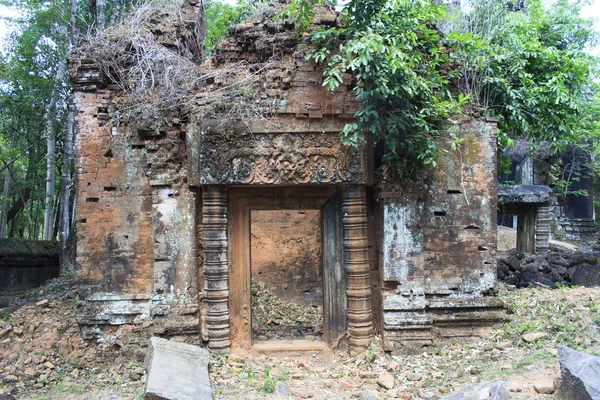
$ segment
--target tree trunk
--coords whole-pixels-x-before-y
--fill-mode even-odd
[[[90,26],[91,26],[93,31],[96,31],[97,29],[96,23],[97,13],[96,0],[88,0],[88,18],[90,22]]]
[[[57,237],[59,233],[60,218],[60,214],[61,200],[60,196],[56,196],[55,206],[55,210],[58,210],[55,214],[55,219],[53,224],[52,237],[53,239]]]
[[[206,27],[204,13],[204,0],[200,0],[195,6],[194,12],[196,13],[196,24],[190,38],[186,39],[185,46],[192,56],[192,61],[198,64],[202,62],[204,58],[204,48],[203,44],[206,33]]]
[[[113,9],[109,23],[111,27],[115,25],[119,22],[121,14],[123,0],[114,0],[113,5]]]
[[[96,18],[97,29],[98,31],[102,31],[104,29],[106,21],[106,6],[107,0],[96,0],[96,7],[97,11]]]
[[[70,0],[70,28],[71,48],[76,44],[78,40],[77,21],[77,0]]]
[[[61,175],[61,192],[59,233],[60,265],[60,271],[61,275],[68,270],[73,270],[68,255],[67,244],[71,228],[70,219],[70,206],[72,179],[73,151],[74,123],[74,117],[75,113],[74,108],[73,99],[71,98],[68,111],[63,160]]]
[[[46,179],[46,189],[43,234],[43,240],[52,240],[54,216],[55,178],[56,150],[56,122],[54,119],[59,93],[58,87],[63,80],[66,73],[66,58],[61,58],[56,77],[55,87],[49,104],[46,119],[46,132],[45,132],[47,148]]]
[[[12,179],[11,172],[9,168],[11,164],[5,164],[5,173],[1,206],[0,207],[0,238],[7,238],[8,209],[10,201],[10,196]],[[15,138],[16,134],[13,132],[11,139],[11,148],[15,147],[14,146]]]
[[[7,214],[10,200],[10,196],[11,180],[10,172],[7,168],[5,172],[3,190],[3,194],[1,206],[0,211],[0,238],[7,238]]]

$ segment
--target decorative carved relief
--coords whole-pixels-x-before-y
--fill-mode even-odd
[[[350,352],[360,353],[372,342],[374,333],[372,316],[369,260],[368,249],[366,200],[365,187],[350,187],[343,191],[343,219],[344,235],[345,267],[347,278],[347,302],[349,345]]]
[[[204,264],[204,288],[205,294],[204,299],[206,306],[206,329],[208,333],[209,347],[217,353],[228,353],[230,346],[229,336],[230,328],[228,302],[229,295],[228,286],[228,264],[227,217],[227,206],[225,188],[217,186],[208,186],[203,189],[202,221],[204,236],[203,244]]]
[[[536,239],[535,248],[536,252],[539,254],[547,255],[549,247],[550,231],[550,207],[545,205],[540,205],[537,209],[536,222],[535,241]]]
[[[297,134],[263,133],[259,134],[241,133],[230,134],[225,132],[211,133],[206,131],[201,133],[198,159],[200,184],[312,184],[364,183],[366,178],[366,167],[365,146],[353,147],[343,146],[337,133],[313,133]]]

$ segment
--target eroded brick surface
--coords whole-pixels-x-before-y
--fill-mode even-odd
[[[383,192],[378,195],[383,202],[382,231],[383,325],[386,351],[403,350],[430,344],[435,340],[456,337],[471,337],[486,334],[491,324],[504,318],[501,302],[491,297],[496,281],[496,264],[495,260],[497,200],[496,161],[496,130],[494,122],[474,119],[462,121],[456,133],[465,140],[458,150],[452,150],[451,139],[441,139],[439,143],[442,149],[437,168],[425,172],[415,182],[401,190]]]
[[[321,266],[321,223],[319,210],[268,210],[253,210],[251,216],[251,257],[252,279],[260,288],[264,288],[284,299],[288,299],[298,304],[314,304],[322,307],[323,299],[323,284]]]
[[[340,89],[328,93],[322,86],[322,67],[304,59],[307,47],[299,46],[291,23],[271,18],[282,8],[278,5],[231,29],[229,37],[215,51],[214,60],[203,65],[206,76],[198,82],[198,92],[192,95],[183,110],[164,112],[159,119],[149,118],[138,125],[119,120],[123,94],[90,60],[78,60],[74,80],[77,121],[76,157],[77,187],[77,277],[86,287],[77,317],[88,339],[111,333],[110,325],[149,324],[156,335],[185,337],[185,341],[218,343],[223,352],[229,351],[229,317],[251,321],[240,297],[249,292],[242,282],[247,271],[231,271],[240,266],[229,264],[240,249],[228,241],[241,217],[227,203],[227,190],[236,185],[243,194],[245,185],[268,185],[283,191],[277,207],[286,202],[286,192],[292,184],[300,189],[320,184],[324,194],[338,192],[345,196],[338,224],[341,256],[332,260],[349,274],[335,290],[349,294],[339,327],[349,327],[351,349],[362,351],[373,336],[373,326],[383,332],[385,350],[398,351],[430,344],[438,339],[483,335],[490,324],[502,320],[501,304],[490,296],[495,282],[496,198],[495,124],[482,120],[465,120],[457,134],[466,138],[459,151],[452,150],[448,138],[439,142],[445,151],[436,170],[422,172],[410,186],[383,184],[376,197],[365,185],[373,185],[372,146],[368,142],[349,148],[342,145],[337,135],[359,106],[354,96],[352,75],[345,75]],[[264,284],[289,279],[269,270],[274,253],[291,250],[291,258],[319,254],[312,250],[320,238],[311,224],[295,231],[305,246],[287,246],[268,224],[257,226],[272,240],[265,244],[265,254],[256,253],[252,262],[270,278]],[[335,13],[319,8],[312,27],[337,25]],[[166,44],[175,37],[161,28],[155,32]],[[246,86],[219,98],[213,96],[241,83]]]

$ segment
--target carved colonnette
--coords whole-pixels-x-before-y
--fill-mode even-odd
[[[225,188],[221,186],[208,186],[203,189],[202,221],[204,234],[203,243],[204,265],[204,300],[206,304],[206,327],[209,340],[208,344],[210,348],[219,353],[224,353],[228,351],[230,346],[229,331],[229,315],[228,302],[229,298],[228,277],[229,268],[228,259],[227,220],[227,205]]]
[[[362,351],[372,342],[374,333],[373,326],[371,299],[370,270],[368,250],[367,223],[367,213],[365,187],[360,186],[346,188],[342,193],[342,198],[344,253],[345,268],[347,279],[347,303],[349,346],[350,351],[357,353]]]
[[[536,217],[535,240],[535,252],[544,255],[548,254],[550,234],[550,206],[546,205],[540,205],[537,209]]]

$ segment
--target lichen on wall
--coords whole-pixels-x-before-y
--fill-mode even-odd
[[[437,168],[420,171],[415,179],[398,190],[387,190],[384,182],[379,195],[383,209],[382,232],[382,259],[384,343],[386,350],[397,351],[428,345],[442,338],[477,335],[479,329],[503,318],[499,302],[492,296],[496,280],[495,268],[496,224],[496,148],[495,123],[476,118],[464,120],[438,141],[441,150]],[[455,321],[448,326],[444,321]]]

